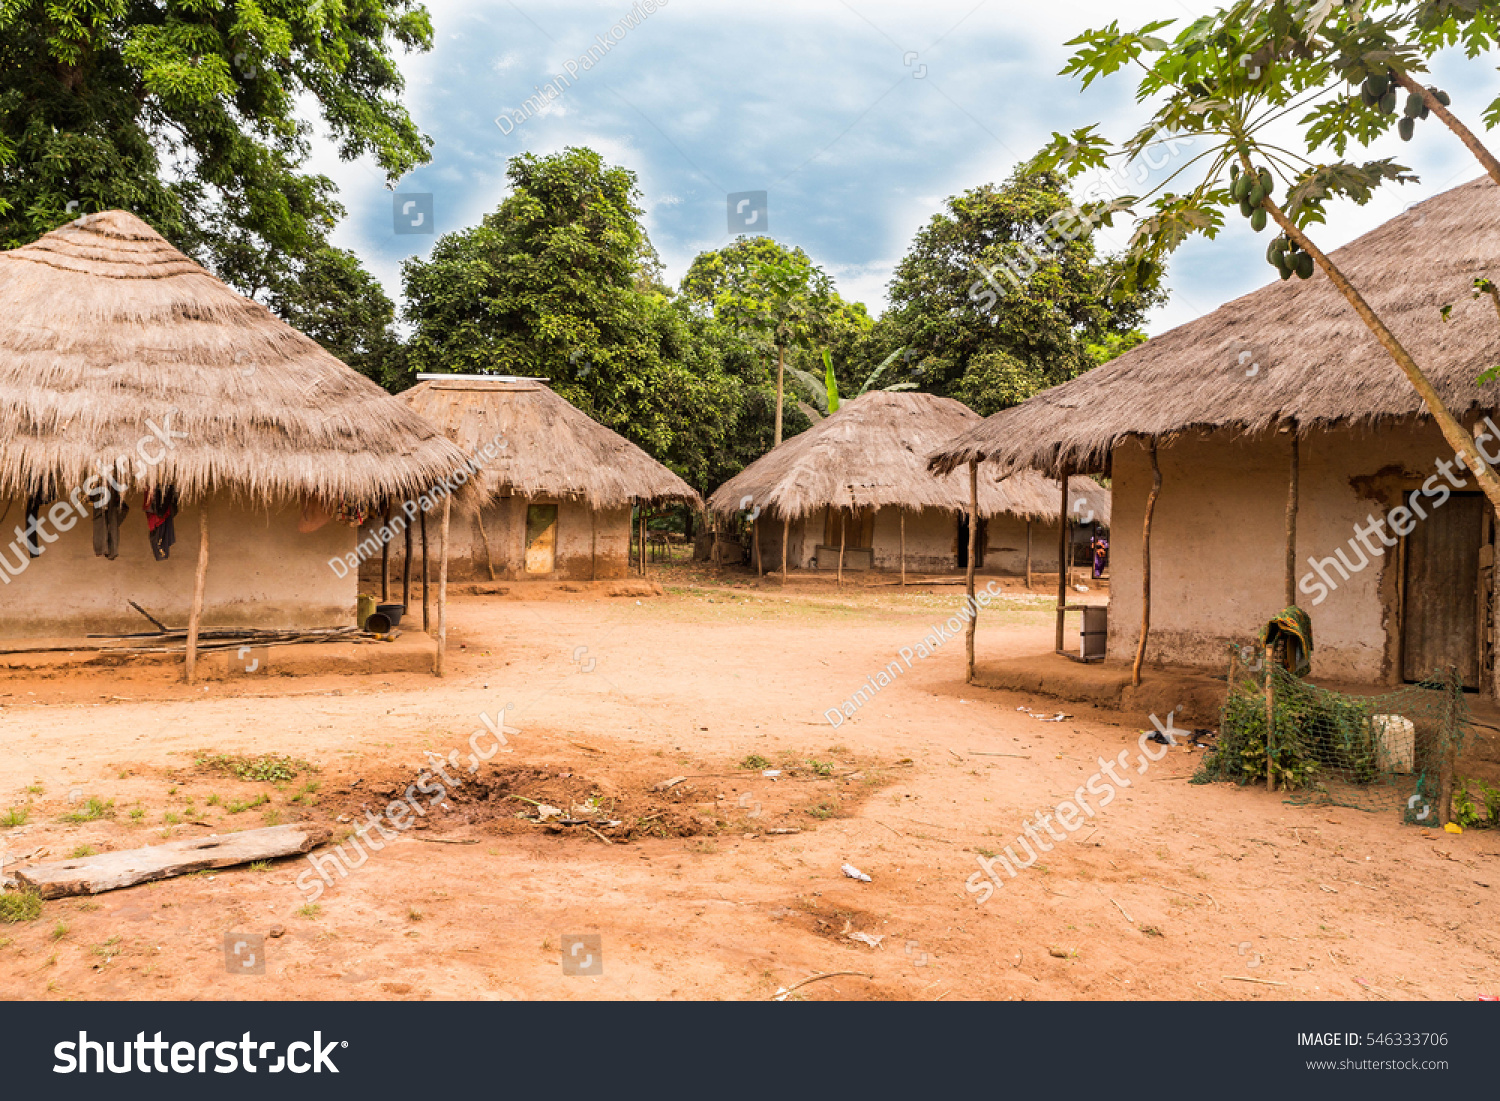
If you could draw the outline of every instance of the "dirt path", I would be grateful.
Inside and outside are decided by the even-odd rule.
[[[1056,711],[1054,702],[963,686],[960,635],[906,665],[900,655],[956,610],[962,592],[670,586],[666,597],[552,601],[462,597],[452,607],[452,675],[349,681],[278,678],[186,690],[164,670],[0,683],[0,808],[29,808],[26,824],[0,830],[0,848],[14,859],[43,845],[52,858],[302,818],[338,823],[422,771],[427,750],[446,757],[504,709],[508,745],[478,772],[497,797],[457,797],[329,886],[309,909],[305,859],[201,875],[88,898],[48,902],[40,919],[0,926],[0,996],[12,998],[766,998],[816,973],[856,971],[797,989],[807,999],[1273,998],[1444,999],[1499,992],[1500,837],[1475,830],[1458,836],[1400,826],[1394,816],[1286,804],[1262,791],[1189,784],[1197,754],[1176,748],[1138,773],[1140,717],[1079,711],[1065,723],[1038,723],[1017,706]],[[1121,750],[1130,769],[1114,800],[985,900],[965,885],[982,856],[1003,851],[1037,811],[1052,811]],[[1045,597],[1016,597],[980,621],[980,658],[1045,649],[1052,629]],[[598,832],[520,822],[528,793],[629,814],[632,825]],[[202,750],[231,755],[281,754],[317,765],[282,784],[239,780],[194,762]],[[226,973],[224,934],[269,932],[263,976]],[[564,936],[598,935],[602,975],[563,974]],[[895,661],[900,672],[836,728],[824,716]],[[867,884],[840,874],[846,861],[873,877]]]

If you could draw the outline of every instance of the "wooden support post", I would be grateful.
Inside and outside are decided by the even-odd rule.
[[[390,546],[388,541],[383,541],[381,555],[381,603],[390,603]],[[383,510],[383,526],[388,532],[391,516],[390,501],[386,501]]]
[[[966,683],[973,683],[975,670],[975,635],[978,605],[975,600],[975,577],[977,557],[979,519],[978,514],[978,472],[977,461],[971,460],[969,466],[970,499],[968,531],[969,539],[966,575],[966,590],[969,612],[966,630],[966,650],[967,660]]]
[[[428,536],[425,511],[422,511],[420,521],[421,550],[422,614],[423,632],[430,632],[429,565]]]
[[[597,580],[597,510],[590,506],[591,540],[590,577],[591,582]]]
[[[791,520],[787,517],[783,517],[782,563],[782,576],[781,581],[783,588],[786,585],[788,573],[788,550],[789,532]]]
[[[414,540],[410,517],[406,516],[404,524],[403,593],[403,614],[411,608],[411,586],[413,551]]]
[[[837,577],[837,584],[841,586],[843,569],[845,556],[846,534],[847,522],[844,515],[843,509],[840,510],[840,544]]]
[[[487,571],[491,582],[496,581],[496,576],[491,546],[485,525],[483,511],[484,507],[481,502],[476,513],[476,521],[486,556]]]
[[[445,675],[445,662],[447,627],[447,589],[451,506],[452,502],[451,496],[445,496],[439,546],[438,631],[435,672],[439,679]]]
[[[759,537],[759,522],[758,517],[752,522],[752,539],[754,547],[756,568],[758,577],[763,578],[764,575],[761,545]]]
[[[904,588],[907,583],[906,560],[905,519],[905,509],[898,509],[900,520],[901,554],[901,584]]]
[[[1026,587],[1029,593],[1033,583],[1033,522],[1028,518],[1026,528],[1026,550],[1025,565]]]
[[[647,550],[647,516],[643,506],[640,511],[639,533],[640,547],[640,558],[639,562],[640,576],[644,578],[647,574],[646,554]]]
[[[1058,572],[1058,580],[1055,640],[1055,650],[1060,653],[1064,648],[1065,623],[1067,596],[1065,563],[1067,548],[1067,520],[1069,504],[1069,470],[1064,466],[1061,470],[1061,497]]]
[[[185,673],[186,684],[195,684],[198,640],[202,617],[208,561],[208,542],[209,536],[208,515],[209,503],[206,497],[199,504],[199,518],[200,542],[186,644]]]
[[[1154,510],[1162,482],[1156,442],[1153,438],[1149,446],[1153,484],[1146,504],[1143,528],[1142,559],[1142,625],[1132,675],[1132,686],[1139,686],[1141,682],[1141,671],[1144,660],[1149,635],[1151,604],[1151,571],[1150,538]]]
[[[1274,679],[1275,657],[1273,644],[1267,644],[1264,649],[1264,671],[1265,677],[1266,759],[1268,791],[1275,792],[1277,788],[1274,767],[1275,708]]]
[[[1456,667],[1450,667],[1445,678],[1445,697],[1443,732],[1443,740],[1439,747],[1441,755],[1439,777],[1438,806],[1438,826],[1445,826],[1452,821],[1452,794],[1455,777],[1457,742],[1451,736],[1457,723],[1458,702],[1462,697],[1462,680]]]
[[[1288,498],[1286,513],[1286,606],[1290,607],[1297,604],[1296,573],[1297,568],[1296,541],[1299,500],[1299,441],[1294,429],[1291,441],[1291,455]]]

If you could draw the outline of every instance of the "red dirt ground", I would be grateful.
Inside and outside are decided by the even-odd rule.
[[[161,668],[0,680],[0,809],[28,807],[27,823],[0,831],[0,852],[42,860],[301,819],[330,824],[381,804],[422,771],[426,753],[468,755],[469,736],[507,704],[508,743],[436,812],[306,904],[303,857],[45,904],[41,918],[0,926],[0,995],[8,998],[415,999],[769,998],[813,975],[852,971],[798,988],[791,999],[1464,999],[1500,991],[1496,893],[1500,893],[1500,834],[1471,830],[1459,836],[1400,825],[1396,815],[1290,805],[1262,790],[1187,783],[1198,754],[1176,749],[982,906],[964,888],[980,854],[1002,850],[1036,810],[1053,808],[1098,768],[1097,758],[1134,748],[1147,718],[964,685],[961,636],[917,663],[836,730],[822,716],[958,608],[959,588],[791,586],[672,568],[664,597],[458,596],[451,609],[450,677],[270,678],[186,688]],[[979,665],[1048,648],[1051,616],[1041,588],[981,617]],[[315,766],[282,784],[240,781],[194,762],[203,754],[282,754]],[[264,976],[226,973],[224,934],[269,932]],[[603,975],[563,974],[563,937],[599,934]],[[559,807],[577,826],[529,823],[537,802]],[[97,821],[64,821],[93,797],[113,803]],[[1016,707],[1072,713],[1069,722],[1039,724]],[[753,754],[783,773],[773,780],[739,765]],[[872,876],[868,884],[840,874],[846,861]],[[848,934],[884,938],[873,949]]]

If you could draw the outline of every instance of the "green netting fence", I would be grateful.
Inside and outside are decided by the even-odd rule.
[[[1316,687],[1274,663],[1270,669],[1273,702],[1270,747],[1268,752],[1266,670],[1233,674],[1222,713],[1218,749],[1207,757],[1193,782],[1233,780],[1243,784],[1266,781],[1268,770],[1274,773],[1275,785],[1293,803],[1327,803],[1371,811],[1398,811],[1406,823],[1436,826],[1447,820],[1455,763],[1462,749],[1470,717],[1457,674],[1435,672],[1427,681],[1376,695],[1350,695]]]

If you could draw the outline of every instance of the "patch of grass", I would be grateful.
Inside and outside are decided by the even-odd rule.
[[[750,754],[741,761],[739,767],[746,770],[763,770],[771,767],[771,761],[768,759],[758,754]]]
[[[216,793],[210,793],[206,801],[208,806],[216,806],[221,805],[222,801],[220,796]]]
[[[407,916],[409,921],[416,922],[421,922],[424,918],[423,913],[414,907],[410,907]]]
[[[322,909],[320,905],[315,903],[308,903],[299,908],[296,912],[300,916],[310,919],[315,918],[322,913]]]
[[[266,826],[274,826],[280,824],[281,820],[281,812],[274,808],[263,814],[263,821]]]
[[[0,892],[0,923],[14,923],[33,920],[40,916],[43,908],[43,901],[39,893],[31,889],[24,889],[15,891]]]
[[[202,767],[229,775],[242,781],[275,783],[290,781],[303,772],[316,771],[316,767],[307,761],[280,755],[264,755],[256,757],[225,754],[211,754],[205,751],[196,756],[195,763]]]
[[[78,823],[95,821],[105,817],[112,817],[114,813],[114,800],[102,800],[96,796],[91,796],[83,806],[63,816],[63,820]]]
[[[42,784],[37,783],[28,786],[24,789],[25,793],[36,796],[44,795],[44,788]]]
[[[228,814],[236,814],[253,809],[269,802],[269,797],[262,793],[249,801],[235,800],[230,802],[225,808]]]
[[[1142,926],[1140,931],[1145,935],[1149,937],[1164,937],[1165,934],[1156,926]]]
[[[836,756],[848,756],[849,752],[848,748],[841,744],[829,747],[828,752]]]
[[[115,950],[121,942],[121,937],[117,935],[101,943],[91,947],[91,951],[99,957],[107,959],[119,954],[119,952]]]
[[[139,824],[143,819],[145,812],[144,807],[135,807],[128,812],[128,816],[134,824]]]
[[[66,936],[71,928],[64,922],[59,920],[55,925],[51,933],[51,938],[55,941],[59,940]]]
[[[163,816],[164,823],[169,826],[180,824],[182,820],[181,816],[172,811],[166,811]]]
[[[825,820],[831,817],[838,812],[839,808],[838,804],[825,800],[808,809],[807,813],[811,816],[818,819]]]
[[[835,766],[832,762],[823,762],[810,759],[804,762],[806,766],[818,775],[825,776],[833,774]]]
[[[253,861],[249,866],[249,870],[255,872],[265,872],[271,869],[269,861]]]
[[[76,847],[71,854],[71,859],[82,859],[96,854],[96,850],[91,846],[87,844],[83,844]]]
[[[0,815],[0,828],[11,828],[25,825],[29,817],[29,807],[13,807],[4,813]]]

